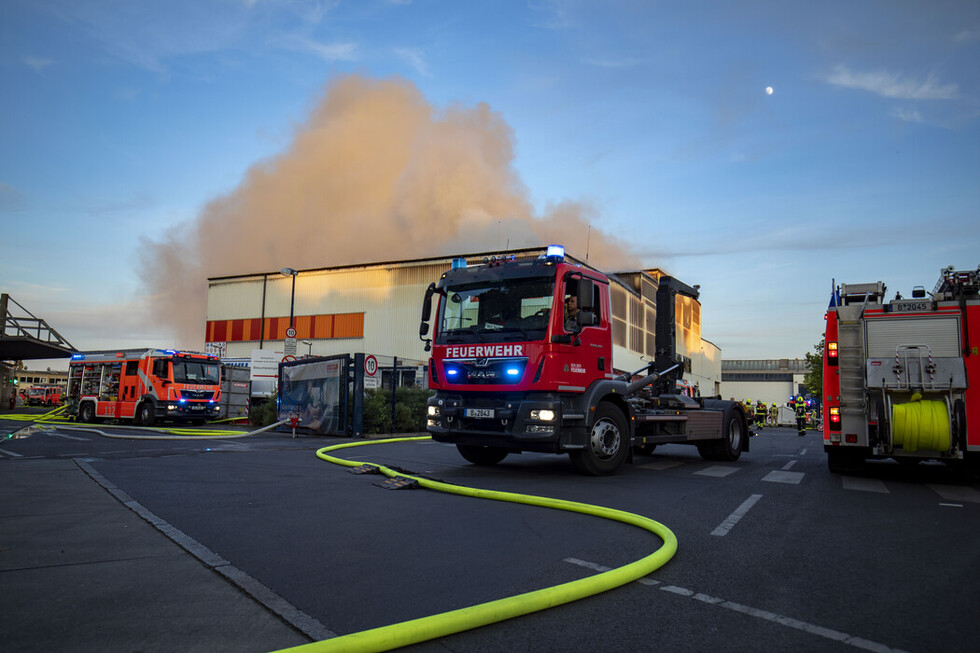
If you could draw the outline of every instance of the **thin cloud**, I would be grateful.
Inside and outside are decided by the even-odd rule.
[[[53,63],[53,59],[31,56],[24,56],[22,59],[25,65],[26,65],[35,71],[40,71]]]
[[[954,35],[953,40],[958,43],[968,42],[980,39],[980,29],[966,29],[968,30],[963,30]]]
[[[842,65],[838,65],[825,81],[829,83],[841,87],[867,91],[888,98],[911,100],[920,100],[955,99],[959,97],[958,85],[952,83],[942,84],[931,74],[923,81],[895,73],[885,71],[859,72],[853,71]]]
[[[394,53],[400,58],[414,68],[420,74],[426,77],[430,77],[430,71],[424,57],[424,53],[421,50],[409,48],[394,48]]]
[[[585,60],[585,62],[591,65],[604,68],[624,68],[637,66],[643,63],[640,59],[633,58],[613,59],[606,59],[590,58]]]
[[[329,62],[342,61],[356,61],[357,57],[357,45],[349,42],[323,43],[306,37],[293,35],[287,38],[284,42],[285,46],[296,51],[307,52]]]
[[[891,111],[891,115],[896,118],[905,122],[923,124],[925,121],[918,110],[910,109],[902,107],[898,107]]]

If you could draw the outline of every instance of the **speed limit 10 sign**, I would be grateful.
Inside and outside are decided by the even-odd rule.
[[[369,355],[365,357],[364,364],[364,370],[366,375],[372,377],[377,373],[378,367],[378,363],[376,357],[373,355]]]

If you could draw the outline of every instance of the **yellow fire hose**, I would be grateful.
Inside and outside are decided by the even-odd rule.
[[[922,400],[920,394],[914,394],[908,403],[893,404],[892,409],[892,429],[893,445],[902,446],[904,451],[912,452],[917,450],[946,451],[951,447],[951,436],[950,419],[946,403],[942,401]]]
[[[266,430],[284,422],[278,423],[265,428],[250,432],[236,431],[219,431],[214,429],[153,427],[141,427],[133,425],[89,425],[79,424],[75,420],[60,416],[67,408],[67,404],[39,415],[31,413],[9,413],[0,415],[0,419],[14,421],[33,422],[43,426],[48,425],[69,426],[73,430],[91,431],[108,438],[127,439],[168,439],[187,438],[216,438],[225,439],[246,436]],[[142,436],[112,434],[103,429],[111,430],[116,429],[136,430],[165,435],[154,435],[150,434]]]
[[[677,539],[667,527],[649,518],[619,510],[552,498],[464,487],[400,473],[382,465],[350,461],[330,456],[328,452],[355,446],[429,439],[424,436],[345,443],[317,450],[317,456],[326,461],[350,467],[357,467],[367,464],[375,467],[388,477],[398,477],[416,481],[423,488],[465,496],[538,506],[591,515],[630,524],[653,533],[663,540],[663,545],[651,554],[632,563],[592,576],[563,584],[452,611],[337,637],[283,650],[306,653],[336,651],[352,652],[385,651],[445,636],[553,607],[610,590],[641,578],[661,567],[672,558],[677,548]]]

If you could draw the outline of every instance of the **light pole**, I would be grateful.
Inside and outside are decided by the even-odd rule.
[[[290,328],[294,328],[294,309],[295,289],[296,277],[298,273],[294,268],[285,267],[280,269],[280,273],[285,276],[291,276],[292,278],[291,300],[290,305]]]

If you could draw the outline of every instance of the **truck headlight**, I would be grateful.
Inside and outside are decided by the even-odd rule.
[[[432,417],[440,416],[441,413],[440,406],[430,405],[427,410],[427,414]]]
[[[532,420],[545,421],[547,422],[554,421],[556,416],[555,411],[548,409],[544,409],[540,410],[533,410],[529,413]]]

